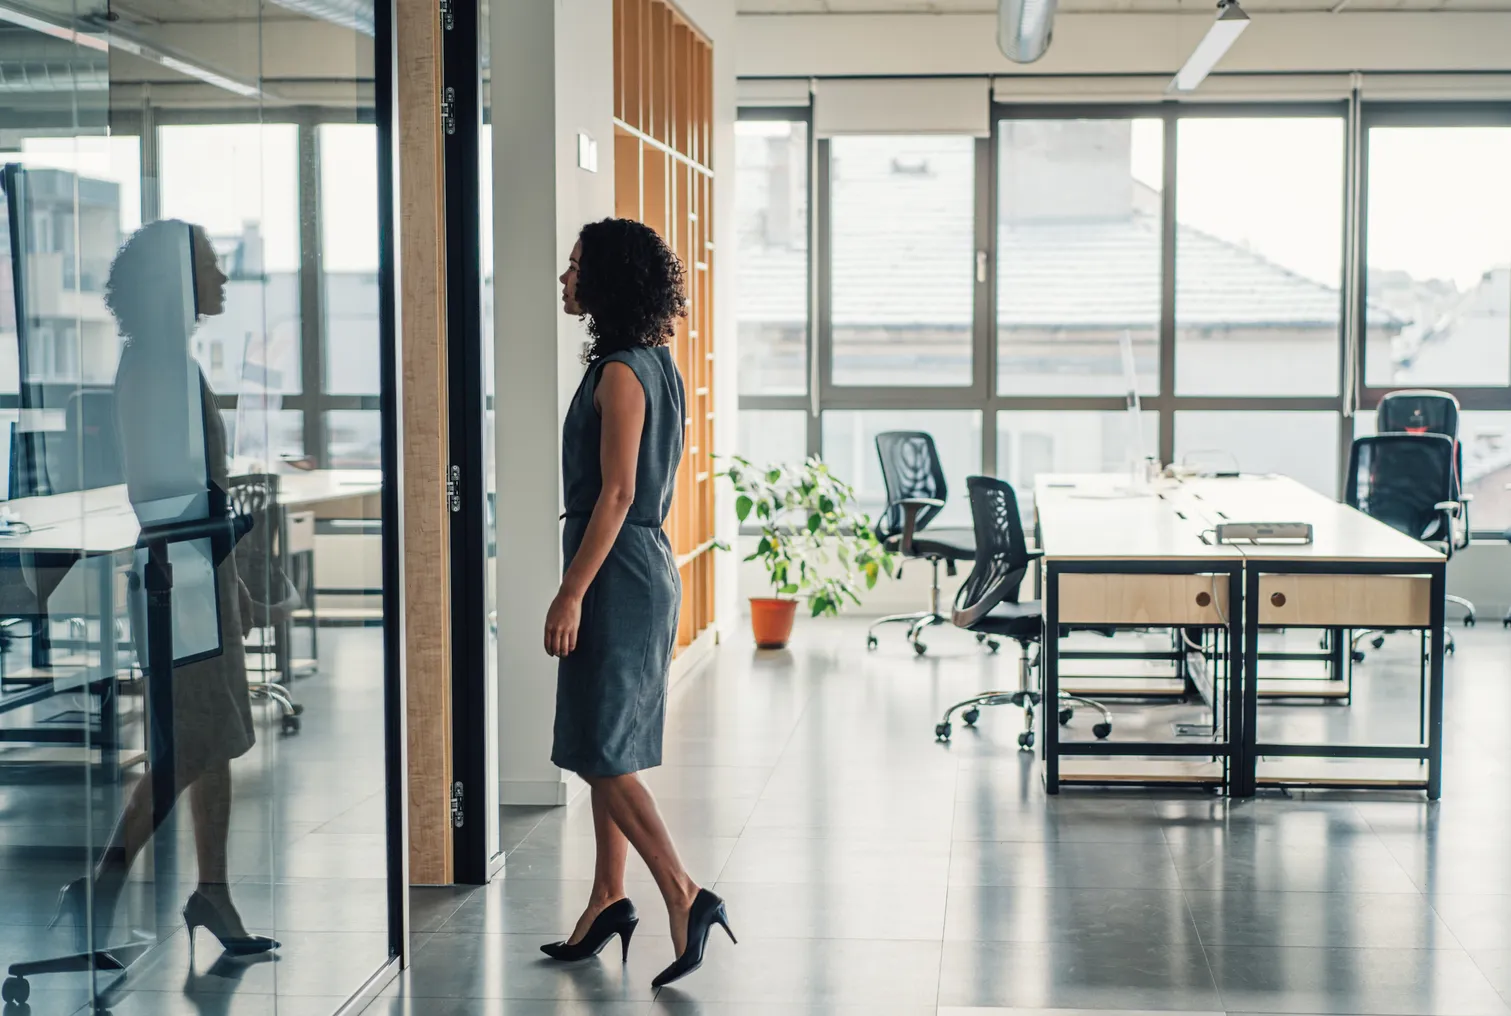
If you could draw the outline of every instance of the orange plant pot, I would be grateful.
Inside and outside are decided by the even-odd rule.
[[[796,601],[789,599],[752,597],[750,601],[752,630],[757,647],[763,649],[782,649],[789,643],[794,622]]]

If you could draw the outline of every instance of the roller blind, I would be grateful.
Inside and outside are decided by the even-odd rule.
[[[990,90],[988,78],[952,79],[914,79],[823,80],[816,85],[814,99],[814,124],[817,137],[830,137],[843,134],[965,134],[982,137],[989,135],[990,111]]]

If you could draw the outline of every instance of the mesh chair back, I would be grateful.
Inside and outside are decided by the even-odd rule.
[[[53,494],[100,488],[125,483],[117,430],[114,391],[108,388],[87,388],[70,393],[65,410],[65,428],[63,439],[56,444],[49,444],[48,476]]]
[[[238,573],[252,598],[259,603],[275,602],[274,596],[282,593],[284,574],[282,562],[281,508],[278,502],[278,477],[272,474],[255,473],[231,477],[228,497],[234,514],[252,519],[251,528],[235,547],[235,559]]]
[[[877,536],[884,541],[902,533],[904,526],[904,513],[898,502],[908,499],[925,498],[946,501],[947,489],[942,468],[933,439],[927,432],[893,431],[877,434],[876,441],[887,498],[887,507],[877,524]],[[941,509],[927,506],[919,512],[915,530],[923,530]]]
[[[1345,494],[1346,503],[1420,541],[1445,541],[1451,538],[1450,521],[1436,505],[1453,499],[1454,441],[1439,434],[1393,433],[1357,438],[1353,443]]]
[[[956,598],[956,612],[974,620],[1004,600],[1016,601],[1018,590],[1029,565],[1025,534],[1015,492],[1008,483],[992,477],[972,476],[966,480],[974,527],[976,552],[973,569]]]
[[[1378,433],[1402,432],[1420,434],[1434,434],[1446,436],[1455,442],[1454,500],[1458,498],[1462,474],[1462,446],[1459,442],[1460,410],[1458,400],[1449,393],[1429,390],[1401,390],[1384,395],[1378,407],[1376,428]]]

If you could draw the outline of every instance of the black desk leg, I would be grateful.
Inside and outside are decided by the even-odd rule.
[[[1247,667],[1244,618],[1248,598],[1244,594],[1244,573],[1241,568],[1228,572],[1228,610],[1226,635],[1227,653],[1226,717],[1228,754],[1226,758],[1227,779],[1226,784],[1230,795],[1238,795],[1243,785],[1242,774],[1246,771],[1245,764],[1244,712],[1246,707]]]
[[[1427,796],[1429,800],[1438,800],[1441,794],[1444,705],[1444,668],[1446,605],[1446,566],[1438,565],[1430,576],[1430,644],[1429,665],[1430,675],[1428,725],[1428,775]]]
[[[1241,690],[1242,713],[1235,745],[1237,753],[1237,775],[1234,782],[1234,797],[1253,797],[1257,789],[1257,733],[1259,613],[1259,573],[1257,569],[1244,568],[1244,593],[1242,599],[1242,614],[1244,621],[1241,634],[1242,662],[1238,676],[1238,684]]]
[[[1051,565],[1045,568],[1043,609],[1042,666],[1041,681],[1043,692],[1039,716],[1042,735],[1045,787],[1047,794],[1056,795],[1059,789],[1059,686],[1058,669],[1059,647],[1058,600],[1059,571]]]
[[[120,772],[119,757],[121,741],[119,700],[117,644],[115,632],[115,555],[103,554],[95,558],[98,571],[100,615],[100,686],[102,690],[100,702],[100,742],[102,775],[107,782],[116,782]]]

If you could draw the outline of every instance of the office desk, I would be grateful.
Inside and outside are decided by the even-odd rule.
[[[1042,551],[1044,724],[1043,753],[1046,790],[1056,794],[1061,783],[1169,783],[1228,786],[1234,763],[1243,757],[1237,733],[1241,730],[1241,646],[1243,556],[1237,549],[1209,544],[1201,535],[1208,523],[1176,507],[1162,492],[1127,492],[1127,477],[1102,475],[1041,476],[1035,491],[1038,540]],[[1148,742],[1066,740],[1054,720],[1060,684],[1058,635],[1064,627],[1115,627],[1214,628],[1219,634],[1212,659],[1211,687],[1217,728],[1210,739]],[[1090,759],[1085,756],[1111,756],[1113,761]]]
[[[1303,545],[1243,545],[1240,549],[1245,561],[1244,756],[1236,769],[1233,793],[1248,796],[1259,786],[1386,787],[1426,790],[1429,799],[1437,799],[1441,791],[1446,556],[1392,528],[1283,476],[1185,480],[1175,501],[1215,523],[1225,520],[1302,521],[1313,525],[1313,542]],[[1418,744],[1334,745],[1263,742],[1257,737],[1258,637],[1261,628],[1420,629],[1427,630],[1426,681],[1422,736]],[[1426,776],[1378,777],[1338,764],[1336,760],[1379,760],[1385,759],[1425,761]],[[1301,758],[1328,759],[1334,762],[1299,769],[1294,762],[1261,762],[1265,759],[1292,760]]]
[[[55,678],[23,693],[0,696],[0,715],[34,705],[53,695],[89,686],[101,696],[102,761],[112,769],[119,746],[115,707],[117,664],[113,624],[117,609],[116,570],[135,548],[140,530],[124,484],[98,489],[14,500],[5,504],[13,520],[26,524],[0,536],[0,569],[17,575],[24,563],[64,573],[80,562],[95,570],[100,626],[100,659],[97,670]],[[382,491],[380,470],[317,470],[280,473],[279,502],[287,509],[341,517],[382,517],[376,501]],[[55,728],[14,728],[0,730],[0,742],[92,744],[87,731]]]

